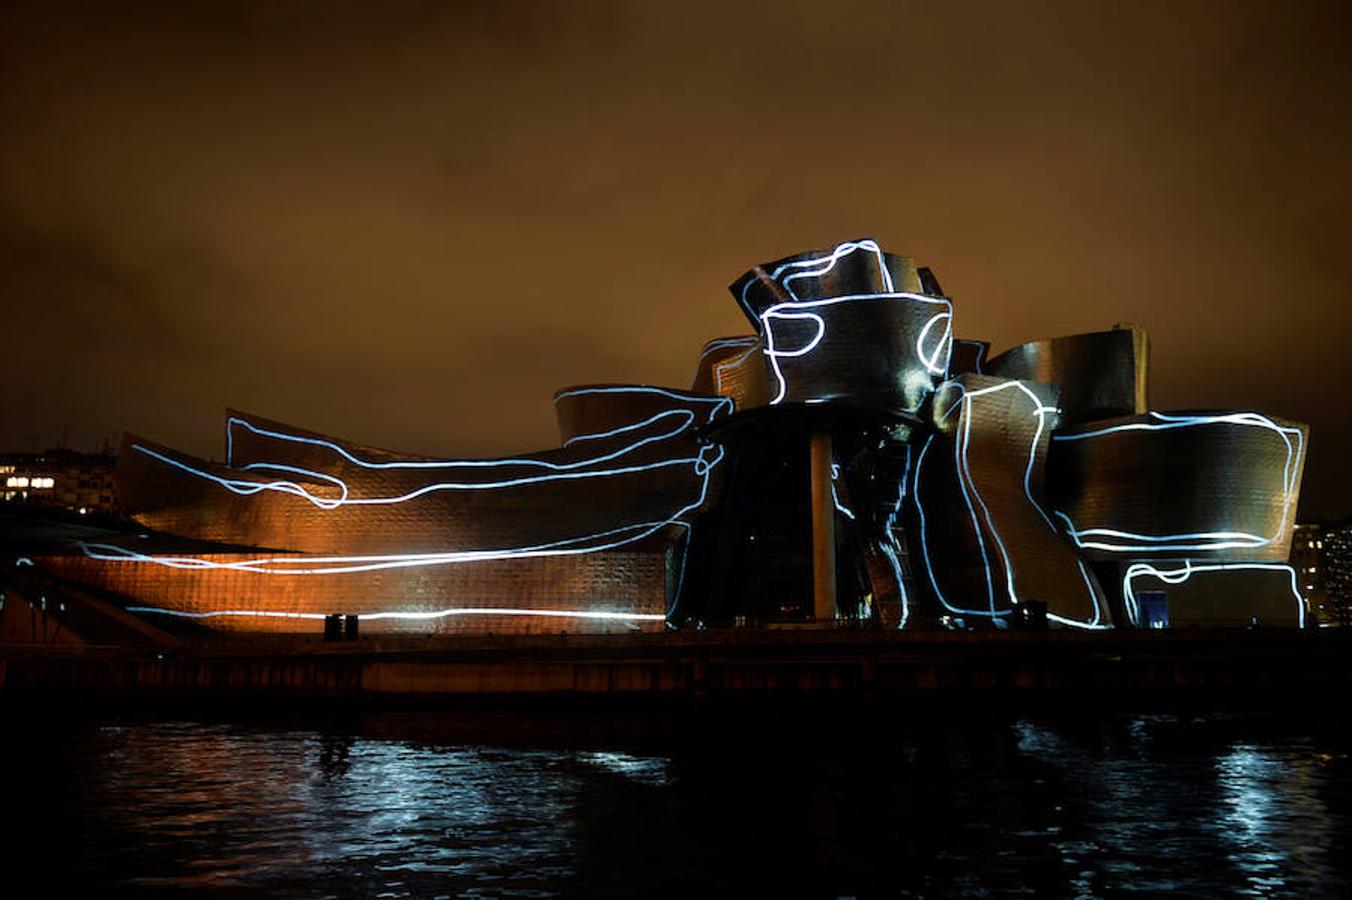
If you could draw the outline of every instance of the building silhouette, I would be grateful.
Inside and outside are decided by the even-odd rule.
[[[131,434],[124,439],[117,468],[118,501],[145,534],[79,543],[35,561],[54,576],[87,586],[162,624],[312,633],[333,616],[358,616],[364,632],[603,631],[816,622],[894,628],[1301,626],[1307,609],[1289,558],[1307,436],[1305,426],[1249,411],[1153,411],[1148,404],[1149,345],[1145,330],[1131,326],[1028,343],[988,359],[988,344],[955,335],[955,308],[932,273],[864,238],[753,267],[730,287],[755,333],[714,339],[703,348],[690,389],[614,384],[574,386],[555,394],[560,446],[498,460],[447,460],[399,454],[234,411],[226,419],[224,463],[204,461]]]
[[[111,452],[84,453],[62,448],[42,452],[0,454],[0,500],[6,503],[63,509],[83,514],[111,514],[117,510],[115,471],[116,458]]]
[[[1320,564],[1323,588],[1328,600],[1328,621],[1342,627],[1352,626],[1352,522],[1323,529],[1321,533]]]

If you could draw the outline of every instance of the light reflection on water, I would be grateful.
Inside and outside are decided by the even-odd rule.
[[[25,829],[8,850],[60,881],[95,883],[133,893],[164,887],[260,887],[279,894],[407,896],[698,895],[721,894],[1114,896],[1120,894],[1339,896],[1348,892],[1349,737],[1322,717],[1211,712],[1017,716],[993,712],[887,716],[874,711],[633,717],[447,712],[367,716],[300,726],[269,721],[88,717],[58,720],[9,714],[1,759],[9,776],[7,810]]]

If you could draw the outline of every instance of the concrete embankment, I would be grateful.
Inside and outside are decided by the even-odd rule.
[[[970,696],[1139,696],[1246,692],[1320,694],[1352,685],[1352,636],[1337,632],[1205,631],[1095,633],[1027,632],[968,634],[840,630],[760,631],[737,630],[593,637],[559,635],[337,641],[286,640],[185,643],[168,649],[0,643],[0,690],[11,697],[52,692],[104,696],[316,696],[342,698],[553,696],[644,698]]]

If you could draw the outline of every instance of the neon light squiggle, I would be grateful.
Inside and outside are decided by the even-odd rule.
[[[346,481],[328,473],[272,462],[256,462],[243,467],[240,471],[276,471],[331,484],[337,489],[338,496],[315,495],[307,486],[289,479],[263,481],[217,475],[136,443],[132,449],[245,497],[264,491],[275,491],[299,497],[321,509],[330,510],[349,505],[392,504],[406,502],[433,492],[490,490],[565,480],[632,474],[666,467],[691,465],[696,476],[707,476],[707,446],[694,456],[676,457],[644,464],[595,469],[590,467],[617,460],[649,445],[677,437],[693,427],[696,413],[687,409],[665,410],[641,422],[594,434],[576,436],[571,442],[604,438],[632,432],[674,416],[678,421],[675,427],[643,437],[617,449],[571,462],[558,463],[534,458],[456,461],[406,460],[378,462],[362,459],[336,442],[262,428],[235,416],[227,422],[228,458],[233,459],[233,428],[241,427],[267,438],[324,448],[335,453],[352,465],[371,470],[412,469],[485,469],[531,467],[547,469],[548,473],[485,481],[440,481],[392,496],[353,497]],[[560,393],[555,399],[594,393],[649,393],[710,407],[706,422],[734,409],[731,399],[682,395],[664,389],[641,386],[616,386],[577,389]]]
[[[1295,569],[1289,565],[1274,563],[1232,563],[1196,564],[1185,560],[1181,568],[1168,569],[1160,568],[1148,563],[1134,563],[1127,568],[1123,578],[1123,595],[1128,614],[1134,625],[1139,625],[1139,605],[1136,599],[1132,582],[1143,575],[1153,577],[1167,584],[1181,584],[1190,579],[1194,574],[1219,571],[1265,570],[1288,573],[1292,597],[1297,607],[1299,628],[1305,628],[1305,613],[1304,602],[1299,590]]]
[[[909,301],[944,307],[944,311],[932,316],[920,330],[916,342],[916,357],[930,375],[943,375],[947,370],[951,353],[951,328],[952,306],[946,299],[905,292],[888,292],[847,295],[806,301],[786,301],[771,306],[760,314],[765,343],[764,353],[769,362],[778,386],[777,392],[769,405],[777,405],[783,401],[787,393],[787,385],[779,360],[783,358],[796,358],[810,354],[827,335],[826,321],[815,311],[844,303],[872,301]],[[773,324],[774,320],[811,321],[816,325],[815,335],[805,345],[787,351],[776,346],[775,329]],[[945,329],[932,351],[926,349],[925,341],[934,325],[941,321],[945,322]],[[918,401],[905,412],[913,412],[920,406]],[[939,365],[938,360],[942,354],[943,364]]]
[[[281,441],[316,446],[333,451],[348,462],[362,468],[375,470],[404,469],[460,469],[516,467],[539,467],[554,471],[568,471],[616,459],[645,445],[679,435],[689,423],[600,456],[586,458],[568,463],[556,463],[531,457],[482,460],[401,460],[378,462],[361,459],[336,442],[266,429],[255,425],[240,417],[232,416],[227,421],[227,466],[233,466],[233,430],[238,425],[256,434]],[[555,398],[554,403],[567,397],[599,393],[649,393],[684,402],[710,406],[706,424],[711,423],[721,413],[730,413],[734,405],[729,398],[679,394],[665,389],[642,386],[613,386],[593,388],[582,388],[561,392]],[[665,410],[652,418],[678,413],[688,413],[693,421],[694,413],[688,409]],[[607,432],[576,436],[573,441],[603,437]],[[647,423],[631,426],[636,429]]]
[[[874,240],[865,240],[840,243],[827,255],[783,263],[766,276],[748,278],[736,299],[750,318],[758,322],[766,344],[764,351],[778,384],[778,390],[770,405],[782,403],[787,391],[779,359],[800,357],[810,353],[826,335],[827,325],[820,315],[810,310],[854,300],[904,300],[944,306],[946,311],[930,318],[921,329],[916,342],[916,355],[928,374],[946,376],[952,348],[952,306],[947,300],[923,294],[897,291],[883,251]],[[801,297],[793,285],[794,281],[818,277],[832,271],[839,261],[857,252],[873,254],[884,291],[836,297]],[[812,339],[796,349],[776,349],[773,320],[811,321],[817,328]],[[772,305],[758,315],[751,306],[748,296],[751,287],[767,280],[776,284],[793,299]],[[943,334],[930,351],[927,347],[929,332],[941,321],[945,323]],[[905,412],[913,412],[919,407],[917,403]]]
[[[1004,573],[1005,590],[1012,605],[1021,602],[1015,579],[1015,567],[993,515],[979,489],[971,471],[968,453],[971,439],[972,403],[978,398],[1011,389],[1021,390],[1033,404],[1031,414],[1037,416],[1037,428],[1029,443],[1028,458],[1024,468],[1023,489],[1028,502],[1038,513],[1056,541],[1061,539],[1051,519],[1033,494],[1031,483],[1038,447],[1048,426],[1047,416],[1058,411],[1056,407],[1045,405],[1033,391],[1019,381],[1006,381],[999,384],[970,391],[957,382],[947,382],[940,390],[951,388],[959,394],[936,418],[941,426],[956,412],[966,409],[954,439],[954,465],[959,487],[976,539],[987,587],[988,610],[962,609],[950,603],[938,585],[929,551],[925,516],[920,491],[921,468],[933,437],[928,438],[917,463],[914,489],[919,516],[921,548],[930,582],[941,604],[955,614],[977,616],[995,619],[1008,615],[1012,610],[997,610],[990,558],[986,550],[983,530],[988,530],[998,550]],[[1077,561],[1094,613],[1093,620],[1086,622],[1048,613],[1049,620],[1075,627],[1088,628],[1101,627],[1102,613],[1099,596],[1082,562]]]
[[[715,447],[715,458],[705,467],[698,497],[664,520],[626,525],[600,532],[527,547],[409,554],[378,554],[335,556],[274,556],[231,562],[220,562],[197,557],[153,556],[113,545],[81,542],[77,544],[88,557],[102,561],[123,562],[143,562],[176,569],[219,569],[278,575],[334,575],[433,565],[515,558],[573,555],[615,549],[647,538],[670,526],[688,527],[680,518],[703,505],[707,496],[709,472],[723,459],[723,448]]]
[[[666,617],[662,614],[632,613],[586,610],[562,610],[483,607],[467,607],[427,611],[397,611],[357,614],[364,621],[385,619],[422,621],[461,616],[495,615],[619,621],[664,621]],[[137,606],[127,608],[127,612],[166,615],[179,618],[204,619],[223,617],[247,617],[321,620],[327,618],[325,613],[304,613],[258,610],[218,610],[202,612],[192,612],[156,607]]]
[[[1264,416],[1249,412],[1213,415],[1194,415],[1180,416],[1151,412],[1154,422],[1131,422],[1074,434],[1053,435],[1053,441],[1080,441],[1128,431],[1152,432],[1202,426],[1223,425],[1264,428],[1277,434],[1285,444],[1287,452],[1282,481],[1283,498],[1281,518],[1273,535],[1259,535],[1241,531],[1223,530],[1162,534],[1147,534],[1102,527],[1079,528],[1067,513],[1057,510],[1056,515],[1065,522],[1069,535],[1078,547],[1119,553],[1211,551],[1229,549],[1247,549],[1267,546],[1280,540],[1290,518],[1303,450],[1303,436],[1299,428],[1281,426]]]
[[[725,451],[718,445],[703,444],[696,455],[640,465],[588,471],[557,471],[608,460],[654,440],[648,436],[619,450],[574,463],[558,464],[543,460],[423,461],[374,462],[362,459],[334,442],[262,429],[236,417],[234,424],[270,437],[328,448],[358,467],[378,469],[405,468],[418,469],[503,466],[530,464],[553,469],[549,474],[506,479],[495,482],[436,483],[394,498],[349,498],[347,484],[334,476],[275,463],[251,463],[252,468],[267,468],[311,476],[333,483],[340,493],[338,498],[316,497],[302,486],[290,481],[262,482],[216,476],[146,448],[137,448],[162,461],[246,496],[265,489],[296,493],[325,510],[348,504],[375,502],[400,502],[437,489],[488,490],[556,480],[612,476],[671,466],[689,465],[697,480],[696,497],[660,520],[631,523],[605,530],[534,545],[445,552],[327,556],[300,555],[268,556],[225,562],[194,556],[156,556],[108,544],[80,543],[81,550],[91,558],[112,562],[145,563],[173,569],[227,570],[270,575],[338,575],[489,560],[583,554],[615,549],[640,541],[672,526],[690,530],[683,517],[706,503],[711,472],[723,460]],[[562,391],[556,398],[597,393],[650,393],[709,406],[708,421],[734,408],[731,399],[682,395],[665,389],[636,386],[613,386]],[[689,409],[664,410],[642,422],[594,435],[580,435],[573,440],[596,439],[629,433],[671,417],[679,420],[679,427],[662,435],[671,438],[689,429],[696,419]]]
[[[588,471],[568,471],[536,476],[526,476],[487,482],[436,482],[399,495],[353,498],[346,482],[328,474],[280,464],[253,463],[246,470],[276,470],[334,483],[340,490],[340,496],[331,498],[313,494],[304,485],[288,480],[260,481],[225,477],[208,472],[138,444],[133,444],[132,449],[192,475],[217,484],[241,496],[250,496],[263,491],[274,491],[298,496],[324,511],[350,505],[379,505],[403,503],[434,492],[492,490],[565,480],[597,478],[636,473],[676,466],[693,465],[696,474],[704,474],[704,450],[692,457],[681,457],[645,464]]]
[[[909,603],[899,559],[890,541],[879,544],[884,555],[888,560],[892,568],[899,592],[901,614],[897,628],[900,630],[905,628],[909,619]]]
[[[606,439],[642,429],[666,418],[676,416],[682,420],[680,425],[670,434],[673,436],[684,431],[695,422],[695,415],[693,411],[684,409],[662,411],[640,422],[621,426],[607,431],[594,433],[577,435],[564,442],[563,446],[567,447],[581,442]]]
[[[857,251],[871,252],[876,257],[884,287],[889,293],[895,289],[886,264],[885,255],[877,243],[869,238],[856,242],[844,242],[838,245],[826,256],[788,262],[777,267],[769,276],[769,281],[778,282],[794,299],[800,299],[796,293],[789,287],[789,283],[796,278],[823,274],[831,270],[839,260]],[[737,299],[749,318],[756,320],[758,316],[750,304],[748,297],[749,289],[762,279],[751,277],[743,287]],[[825,267],[813,273],[794,274],[781,281],[781,276],[789,269],[810,267],[824,263]]]

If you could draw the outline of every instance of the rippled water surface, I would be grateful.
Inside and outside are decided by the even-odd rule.
[[[275,894],[355,896],[705,896],[709,895],[1102,896],[1170,892],[1198,896],[1347,896],[1349,889],[1350,745],[1346,714],[1199,711],[1034,714],[985,710],[919,714],[874,708],[810,713],[799,710],[661,715],[442,710],[301,720],[291,715],[213,717],[5,711],[6,813],[22,834],[5,844],[6,867],[42,872],[50,890],[68,881],[138,894],[165,888],[263,888]]]

